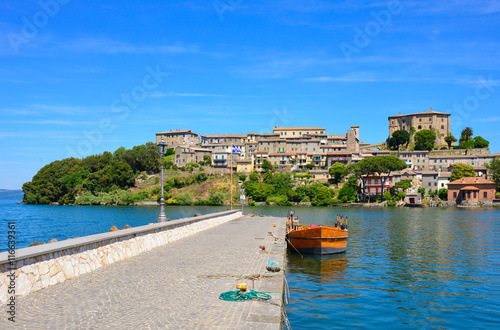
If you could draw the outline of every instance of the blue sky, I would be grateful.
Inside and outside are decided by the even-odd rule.
[[[452,113],[452,132],[457,138],[464,126],[471,126],[476,134],[489,140],[492,153],[500,152],[500,33],[500,1],[284,1],[211,0],[168,3],[164,1],[112,1],[43,0],[38,1],[9,1],[0,3],[0,188],[17,189],[47,163],[70,156],[83,157],[124,146],[128,148],[154,139],[154,133],[172,129],[191,129],[199,134],[269,132],[275,126],[323,126],[332,134],[342,134],[353,125],[359,125],[361,140],[370,143],[383,142],[388,136],[388,115],[434,110]]]

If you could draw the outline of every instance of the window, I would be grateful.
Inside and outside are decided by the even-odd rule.
[[[457,192],[453,192],[453,198],[456,198],[457,196]]]
[[[488,193],[486,192],[487,191],[483,192],[483,197],[486,198],[488,197]]]
[[[420,118],[419,121],[420,122],[423,120]]]
[[[432,129],[432,125],[429,125],[429,129]]]
[[[441,125],[441,129],[444,129],[444,125]]]
[[[429,181],[428,186],[431,186],[431,182],[430,183]]]
[[[436,183],[435,181],[434,186],[437,186],[437,182]]]
[[[418,129],[421,129],[422,128],[421,125],[418,125]]]
[[[433,119],[429,118],[429,122],[430,121]]]
[[[444,183],[441,183],[441,187],[443,188],[444,187]]]

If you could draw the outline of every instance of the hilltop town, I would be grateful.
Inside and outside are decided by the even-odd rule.
[[[500,158],[499,154],[493,155],[488,148],[455,149],[447,145],[445,138],[450,135],[450,114],[434,111],[427,111],[405,115],[401,114],[389,117],[389,137],[398,131],[407,131],[410,138],[406,148],[400,147],[396,150],[389,150],[388,143],[369,144],[360,141],[360,126],[354,125],[344,134],[331,134],[323,127],[274,127],[271,133],[261,133],[200,135],[190,130],[173,130],[156,133],[156,142],[165,141],[169,147],[175,150],[174,164],[180,167],[210,159],[214,169],[218,169],[222,172],[250,173],[254,171],[261,172],[265,170],[262,166],[267,161],[278,171],[287,171],[308,170],[315,180],[326,180],[330,178],[329,168],[336,162],[346,165],[358,162],[364,158],[385,155],[397,156],[408,164],[408,169],[391,173],[385,184],[390,187],[405,179],[411,181],[413,190],[422,187],[429,191],[447,188],[454,166],[460,163],[472,166],[477,176],[487,180],[490,175],[486,166],[495,158]],[[414,150],[414,137],[421,130],[431,130],[435,132],[436,140],[432,150]],[[375,177],[367,181],[367,194],[380,194],[380,179]]]

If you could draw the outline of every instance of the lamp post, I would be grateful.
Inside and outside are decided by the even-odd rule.
[[[241,187],[243,188],[240,189],[241,193],[240,197],[242,210],[242,216],[243,214],[243,203],[245,199],[245,194],[244,196],[245,188]]]
[[[158,218],[157,222],[166,222],[165,210],[164,191],[164,156],[166,152],[167,148],[167,144],[163,139],[163,135],[161,139],[161,140],[158,144],[158,150],[161,156],[161,189],[160,210],[160,214]]]

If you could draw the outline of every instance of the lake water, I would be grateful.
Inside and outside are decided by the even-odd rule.
[[[290,301],[286,308],[292,329],[375,328],[398,329],[404,328],[415,329],[491,329],[500,327],[500,235],[500,209],[425,208],[421,209],[303,207],[294,208],[302,223],[331,224],[337,213],[349,216],[349,234],[347,253],[331,256],[301,256],[295,253],[289,253],[286,267],[287,279],[290,289]],[[16,205],[14,201],[0,201],[0,252],[7,249],[7,221],[16,221],[18,248],[26,247],[33,241],[46,242],[53,238],[60,240],[106,232],[114,225],[120,228],[124,225],[138,226],[157,221],[159,207],[55,206]],[[193,206],[189,207],[166,207],[167,217],[173,219],[192,216],[196,212],[204,214],[228,209],[224,207]],[[245,210],[254,214],[286,216],[288,207],[253,207]]]

